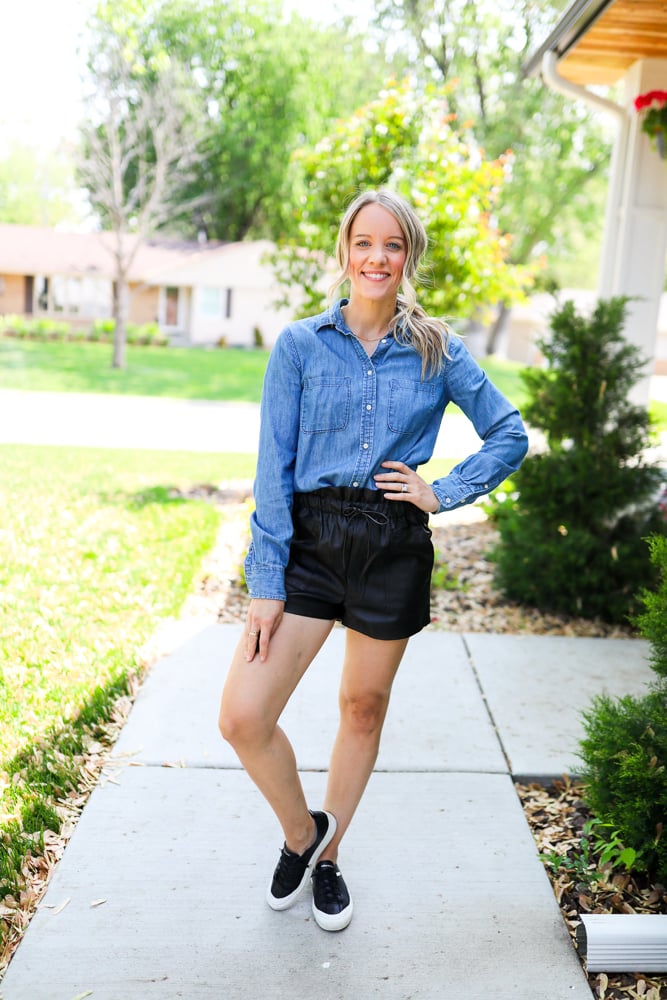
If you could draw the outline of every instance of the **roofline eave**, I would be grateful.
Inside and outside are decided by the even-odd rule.
[[[522,70],[523,76],[534,77],[540,75],[543,57],[545,53],[551,51],[555,52],[558,58],[562,58],[590,28],[593,24],[613,2],[613,0],[575,0],[566,11],[552,32],[544,42],[523,65]]]

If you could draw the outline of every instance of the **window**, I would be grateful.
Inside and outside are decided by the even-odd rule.
[[[50,311],[61,313],[65,312],[66,301],[67,279],[59,276],[53,276],[51,283],[51,290]]]
[[[112,283],[106,279],[83,277],[73,277],[36,275],[34,279],[32,295],[35,313],[57,313],[65,316],[93,318],[111,315]]]
[[[111,298],[112,294],[111,282],[103,279],[84,277],[79,280],[78,300],[81,317],[92,318],[103,316],[110,316],[112,312]]]
[[[222,289],[209,287],[204,287],[201,292],[200,312],[202,316],[210,318],[220,318],[222,315]]]
[[[35,307],[37,312],[49,312],[49,281],[48,277],[39,275],[34,280]]]

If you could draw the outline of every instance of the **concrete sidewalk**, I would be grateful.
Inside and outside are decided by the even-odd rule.
[[[35,444],[103,448],[132,448],[215,453],[256,453],[259,433],[259,404],[114,395],[35,392],[0,389],[0,443]],[[482,443],[468,419],[458,411],[445,412],[434,450],[433,458],[455,459],[464,458],[478,450]],[[667,431],[650,451],[649,460],[667,466]],[[655,376],[652,382],[654,399],[666,392],[667,378]],[[529,428],[530,444],[539,444],[540,435]]]
[[[103,448],[136,448],[207,452],[256,453],[259,431],[259,408],[257,404],[93,394],[30,392],[0,389],[0,443],[63,445]],[[444,419],[433,457],[446,458],[464,457],[480,448],[481,442],[468,420],[459,413],[447,413]]]
[[[0,990],[2,1000],[313,1000],[591,1000],[591,991],[572,946],[513,786],[513,776],[576,773],[580,715],[596,693],[642,693],[652,678],[644,641],[442,633],[430,627],[412,640],[396,680],[379,759],[339,860],[356,902],[350,927],[337,935],[321,931],[314,922],[307,894],[285,913],[270,911],[263,897],[283,838],[272,814],[216,731],[219,692],[241,626],[201,623],[178,638],[149,674],[114,752],[115,772],[94,790],[42,904],[11,963]],[[321,804],[337,712],[336,699],[345,630],[336,628],[283,714],[313,808]]]

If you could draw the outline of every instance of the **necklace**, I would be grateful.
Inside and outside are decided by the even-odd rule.
[[[363,343],[375,343],[380,341],[389,336],[389,329],[388,329],[378,337],[369,338],[356,334],[348,325],[348,328],[354,337]],[[343,319],[347,322],[345,313],[345,309],[341,309]]]
[[[372,338],[366,338],[359,335],[351,331],[353,336],[360,341],[364,343],[374,343],[384,339],[388,335],[388,331],[382,334],[378,337]]]

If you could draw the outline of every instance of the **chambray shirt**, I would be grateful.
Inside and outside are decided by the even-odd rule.
[[[251,516],[251,543],[245,562],[246,581],[251,596],[285,600],[284,576],[292,533],[292,505],[294,492],[308,492],[324,487],[353,487],[377,489],[373,474],[390,470],[380,468],[384,460],[402,461],[414,470],[431,458],[445,408],[451,401],[457,404],[470,420],[483,443],[479,450],[431,485],[439,501],[439,512],[453,510],[492,490],[518,468],[527,450],[527,436],[519,412],[495,387],[458,337],[451,336],[441,372],[421,378],[422,358],[414,348],[386,336],[370,358],[346,324],[340,308],[348,301],[344,299],[322,314],[292,323],[281,332],[271,353],[263,386],[257,472],[254,486],[255,510]]]

